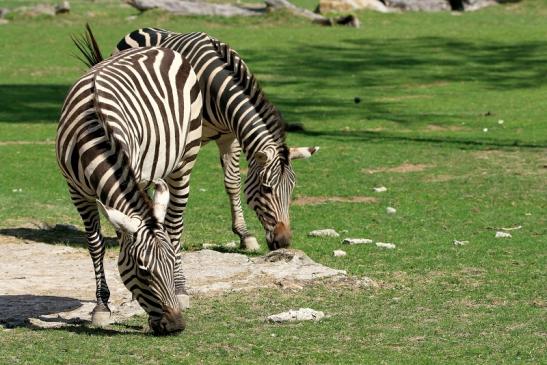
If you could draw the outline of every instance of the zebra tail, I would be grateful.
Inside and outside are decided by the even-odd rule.
[[[80,52],[82,53],[83,57],[77,56],[75,57],[77,58],[90,68],[104,60],[97,42],[88,23],[86,23],[86,31],[83,35],[77,36],[72,35],[71,38],[74,43]]]

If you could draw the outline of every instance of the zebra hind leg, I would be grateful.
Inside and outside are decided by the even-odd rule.
[[[82,218],[85,227],[88,244],[88,249],[93,262],[96,284],[96,297],[97,303],[92,312],[92,324],[98,326],[106,326],[110,321],[111,312],[108,304],[110,293],[106,280],[103,261],[105,253],[105,246],[104,239],[100,232],[100,221],[98,208],[95,202],[90,202],[78,194],[71,191],[71,197],[76,207]]]
[[[240,196],[241,178],[239,164],[241,152],[241,148],[238,141],[234,138],[231,142],[220,139],[216,141],[220,152],[220,160],[224,175],[224,181],[225,189],[229,197],[231,210],[232,222],[232,230],[240,239],[240,248],[249,251],[258,251],[260,247],[257,240],[247,229],[242,209]]]

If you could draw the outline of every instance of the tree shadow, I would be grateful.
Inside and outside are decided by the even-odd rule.
[[[290,97],[273,94],[270,98],[285,115],[288,122],[306,119],[318,129],[331,115],[342,116],[348,120],[366,122],[370,120],[383,120],[397,123],[406,127],[413,127],[427,123],[442,124],[460,124],[481,116],[491,110],[470,112],[461,105],[460,110],[448,111],[439,107],[439,112],[431,112],[437,100],[450,98],[454,104],[460,99],[465,100],[466,95],[458,95],[456,84],[472,84],[476,90],[487,93],[541,88],[547,86],[547,67],[545,61],[547,50],[547,41],[526,41],[515,43],[480,38],[469,40],[439,36],[429,37],[377,39],[373,38],[347,39],[327,44],[295,42],[288,48],[274,47],[257,50],[243,49],[241,53],[255,73],[278,76],[268,78],[264,83],[265,87],[288,88],[292,91]],[[392,91],[396,95],[427,97],[431,104],[426,111],[408,107],[408,99],[387,98]],[[337,92],[350,89],[363,101],[357,102],[347,97],[347,92]],[[381,134],[363,135],[359,138],[380,138]],[[333,90],[328,93],[314,93],[314,90]],[[514,141],[503,141],[503,146]]]
[[[70,86],[66,85],[46,84],[41,85],[25,84],[0,84],[0,122],[4,122],[15,123],[20,122],[35,123],[42,122],[57,123],[63,101]]]
[[[357,140],[364,141],[371,143],[380,143],[386,141],[401,141],[414,142],[448,144],[456,146],[462,149],[506,148],[516,147],[537,148],[542,149],[547,147],[547,143],[528,143],[516,140],[512,141],[506,141],[484,140],[444,137],[430,137],[410,136],[391,134],[383,132],[367,131],[314,131],[302,130],[293,133],[339,141]]]
[[[11,236],[26,241],[51,244],[59,244],[68,245],[74,247],[78,247],[87,248],[87,240],[85,232],[80,230],[73,226],[62,224],[56,224],[55,226],[39,225],[35,228],[26,227],[12,228],[4,228],[0,229],[0,235]],[[106,247],[115,247],[119,245],[117,239],[113,237],[105,237],[105,241]]]

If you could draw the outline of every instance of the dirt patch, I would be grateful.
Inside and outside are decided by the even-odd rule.
[[[461,126],[453,125],[446,126],[442,126],[434,124],[429,124],[431,125],[427,125],[426,130],[429,131],[439,132],[446,131],[461,131],[466,130],[466,128]]]
[[[55,141],[0,141],[0,146],[19,145],[51,145],[55,144]]]
[[[433,165],[422,164],[402,163],[404,164],[394,167],[384,167],[373,169],[363,169],[362,172],[370,174],[381,173],[385,172],[392,173],[404,173],[419,172],[433,167]]]
[[[300,197],[293,200],[292,205],[300,206],[307,205],[316,205],[320,204],[336,202],[349,203],[375,203],[378,201],[376,197],[360,196],[343,197],[333,196],[316,196],[312,197]]]
[[[39,231],[30,236],[27,228],[15,228],[10,230],[2,229],[0,233],[0,324],[10,327],[31,324],[38,327],[59,327],[90,322],[90,314],[95,304],[95,282],[91,260],[86,248],[51,244],[38,241]],[[345,271],[333,269],[316,263],[299,250],[279,250],[261,257],[250,257],[237,253],[224,253],[208,250],[183,253],[183,265],[190,295],[215,295],[227,292],[265,288],[297,289],[311,284],[316,280],[328,278],[335,281],[348,279]],[[118,273],[116,255],[109,254],[105,259],[105,269],[111,295],[112,322],[119,322],[133,315],[144,313],[138,304],[131,300],[131,294],[122,283]],[[16,233],[27,238],[15,237]],[[51,238],[46,235],[44,242]]]

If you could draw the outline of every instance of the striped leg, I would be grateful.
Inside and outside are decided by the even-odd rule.
[[[254,251],[259,250],[260,247],[256,239],[247,229],[243,214],[240,197],[241,177],[240,172],[239,161],[241,152],[241,148],[237,139],[232,135],[226,135],[227,138],[221,138],[217,140],[217,144],[220,151],[220,160],[224,173],[224,181],[225,189],[229,197],[232,217],[232,231],[240,237],[240,247],[245,250]]]
[[[92,324],[102,326],[107,324],[111,313],[108,304],[110,293],[106,280],[103,261],[105,253],[105,245],[103,236],[101,234],[100,217],[96,202],[91,202],[70,187],[70,195],[84,223],[87,239],[89,252],[93,262],[96,284],[96,296],[97,304],[92,313]]]
[[[186,288],[186,279],[184,275],[182,267],[181,246],[180,240],[184,226],[184,211],[186,207],[189,195],[189,183],[191,170],[195,161],[195,155],[192,161],[183,165],[181,168],[169,175],[166,179],[170,192],[170,199],[165,220],[165,226],[169,235],[176,254],[175,269],[174,277],[175,283],[175,290],[181,309],[185,309],[189,307],[189,298]]]

